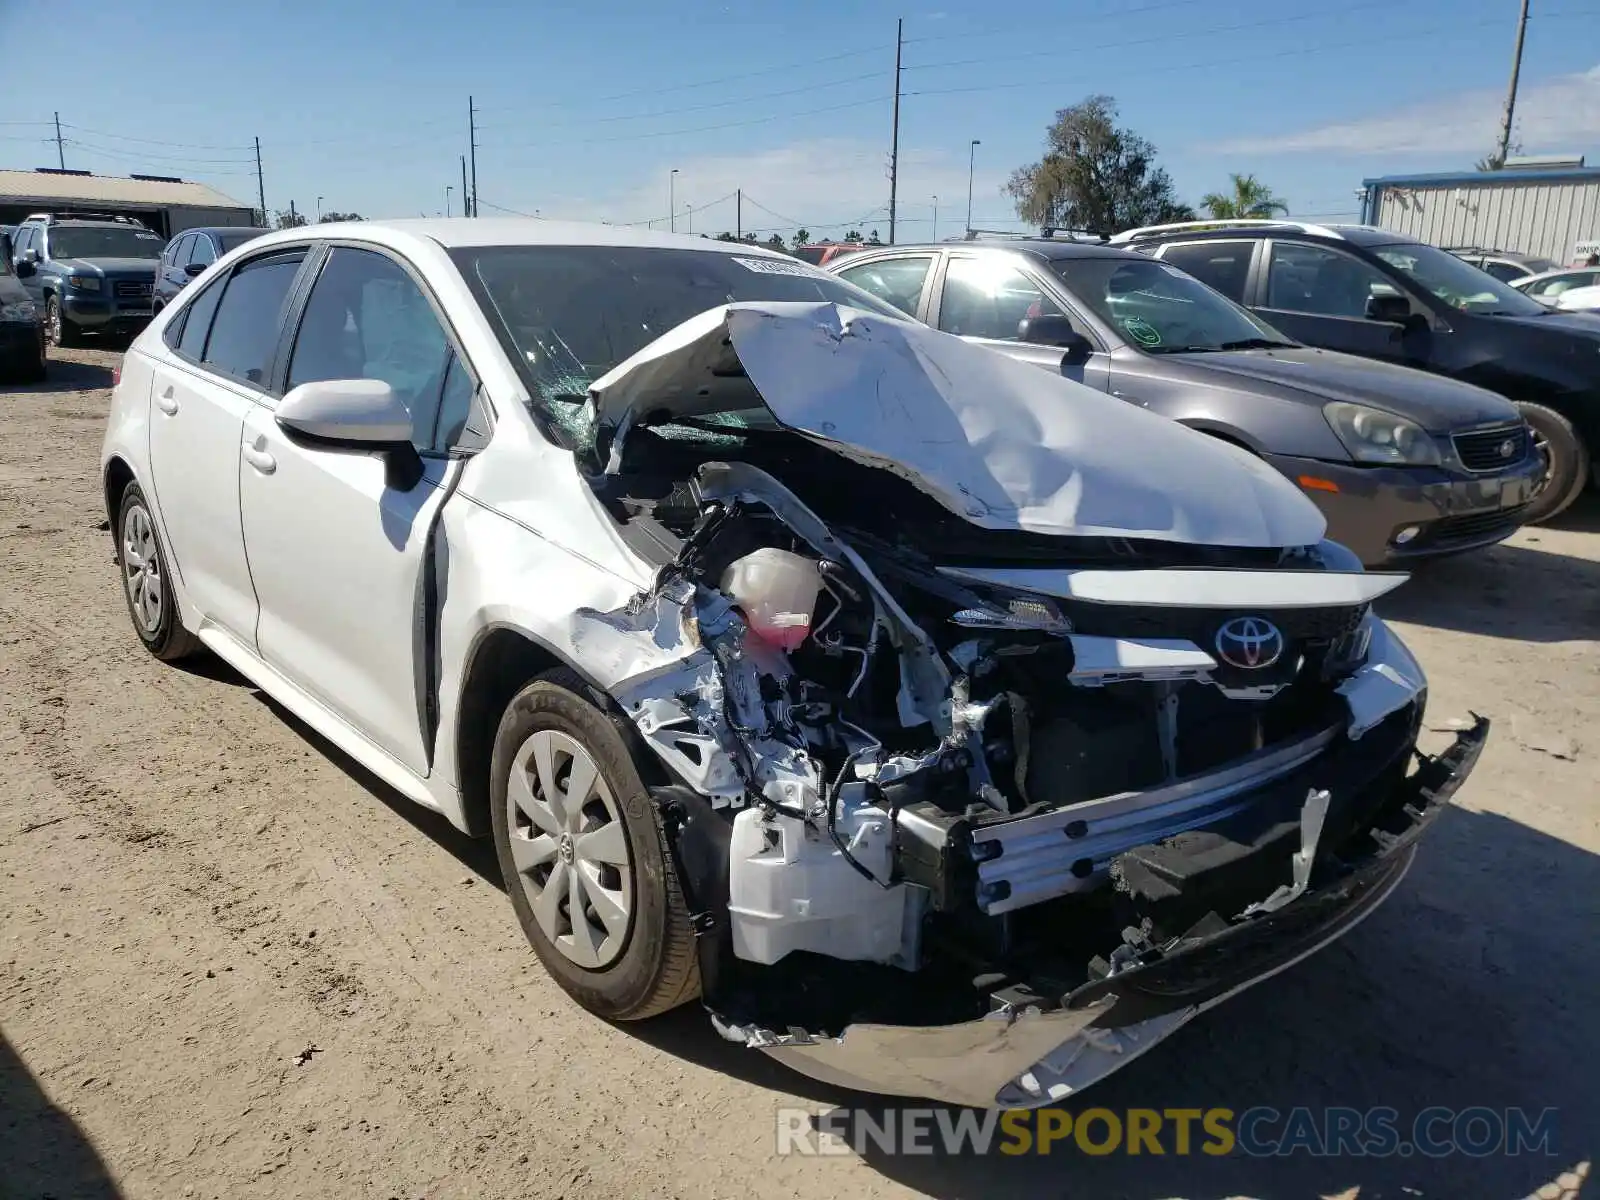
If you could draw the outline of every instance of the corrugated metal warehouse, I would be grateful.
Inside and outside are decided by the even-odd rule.
[[[1366,180],[1361,222],[1401,232],[1441,247],[1472,246],[1542,256],[1564,265],[1600,249],[1600,169],[1579,166],[1541,169],[1509,168],[1500,170],[1384,177]]]
[[[38,170],[0,170],[0,224],[13,225],[35,212],[69,209],[86,210],[129,216],[169,238],[186,229],[205,226],[251,226],[256,224],[255,210],[203,184],[170,177],[143,175],[124,177],[96,176],[86,171]]]

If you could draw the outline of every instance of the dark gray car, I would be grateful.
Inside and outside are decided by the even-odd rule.
[[[188,283],[224,254],[270,231],[263,227],[205,227],[186,230],[175,236],[162,253],[157,269],[154,287],[153,311],[158,314]]]
[[[932,326],[974,340],[1157,412],[1257,454],[1298,484],[1326,514],[1330,537],[1350,547],[1369,565],[1390,564],[1495,544],[1515,530],[1545,471],[1527,426],[1510,402],[1486,390],[1405,367],[1302,346],[1179,269],[1130,251],[1067,240],[1040,239],[866,250],[827,268]]]

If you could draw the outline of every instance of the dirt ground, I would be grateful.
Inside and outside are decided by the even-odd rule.
[[[128,626],[101,511],[97,458],[115,353],[60,353],[48,386],[0,391],[0,863],[0,1197],[340,1197],[941,1197],[1523,1197],[1592,1158],[1600,1122],[1600,956],[1600,506],[1592,499],[1555,527],[1524,531],[1496,550],[1426,568],[1386,606],[1431,675],[1430,726],[1475,709],[1496,721],[1483,762],[1392,901],[1344,942],[1203,1018],[1074,1107],[1389,1106],[1409,1115],[1429,1105],[1558,1108],[1552,1157],[1343,1158],[1003,1157],[775,1156],[775,1109],[878,1102],[811,1083],[715,1036],[697,1007],[636,1027],[614,1028],[579,1011],[542,973],[499,890],[492,854],[385,789],[216,661],[177,670],[148,658]]]

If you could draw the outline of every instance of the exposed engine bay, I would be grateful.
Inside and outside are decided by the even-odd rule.
[[[621,612],[582,614],[612,632],[649,638],[664,660],[627,677],[611,691],[666,774],[657,792],[698,935],[704,999],[725,1037],[789,1053],[793,1066],[842,1082],[897,1091],[880,1070],[855,1074],[826,1052],[845,1045],[905,1066],[906,1049],[882,1050],[885,1027],[940,1027],[954,1040],[931,1056],[956,1057],[1008,1027],[1025,1065],[1078,1035],[1077,1073],[1115,1032],[1181,1020],[1257,973],[1236,954],[1161,982],[1191,950],[1272,930],[1275,949],[1331,895],[1338,920],[1385,896],[1409,863],[1409,844],[1471,765],[1411,764],[1426,691],[1420,668],[1369,607],[1403,577],[1370,575],[1333,543],[1265,546],[979,528],[916,480],[787,427],[633,412],[598,433],[590,484],[632,547],[658,567],[654,584]],[[1025,1080],[1005,1071],[947,1099],[1038,1104],[1077,1086],[1066,1066],[1053,1093],[1038,1069]],[[1141,1003],[1109,985],[1142,976],[1157,983]],[[922,1076],[897,1089],[931,1095]]]

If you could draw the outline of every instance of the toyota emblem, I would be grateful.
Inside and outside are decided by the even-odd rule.
[[[1215,647],[1222,661],[1231,666],[1242,669],[1258,669],[1270,666],[1280,658],[1285,648],[1284,636],[1275,625],[1263,618],[1255,617],[1239,617],[1228,621],[1220,627],[1215,638]]]

